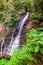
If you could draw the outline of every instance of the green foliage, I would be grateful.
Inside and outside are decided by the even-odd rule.
[[[43,27],[41,27],[36,30],[40,31],[43,31]]]
[[[19,20],[19,16],[15,15],[11,17],[13,18],[8,24],[9,27],[15,26],[13,25]]]
[[[3,17],[3,13],[1,11],[0,13],[0,23],[3,22],[3,18],[1,17]]]
[[[26,12],[31,11],[31,5],[29,1],[30,0],[24,0],[22,3],[22,5],[25,9]]]
[[[39,32],[35,30],[31,29],[33,30],[30,30],[30,33],[28,37],[30,40],[27,40],[27,43],[28,41],[31,46],[32,44],[32,48],[31,47],[30,45],[30,48],[32,49],[33,47],[33,50],[32,51],[35,53],[39,53],[40,55],[40,51],[42,47],[43,49],[43,32]]]
[[[41,12],[32,12],[30,16],[30,17],[35,20],[33,22],[37,23],[42,21],[40,20],[43,20],[43,13]]]
[[[27,44],[23,45],[22,49],[16,50],[15,51],[10,60],[9,61],[4,59],[0,60],[0,65],[32,65],[32,61],[36,63],[40,61],[36,59],[38,58],[34,58],[37,56],[40,56],[41,58],[41,54],[43,57],[43,32],[39,32],[33,29],[31,30],[27,33]]]
[[[34,18],[39,19],[42,15],[42,13],[40,12],[32,12],[31,17],[32,18]]]
[[[36,63],[40,60],[39,59],[37,60],[36,56],[40,57],[39,56],[41,57],[41,54],[43,57],[43,32],[39,32],[33,29],[31,30],[27,33],[27,41],[25,45],[23,45],[22,49],[21,49],[14,51],[14,53],[11,58],[10,60],[2,59],[0,59],[0,65],[32,65],[32,61]],[[4,22],[8,22],[8,24],[11,28],[19,19],[20,18],[18,14],[21,14],[28,11],[35,11],[36,5],[37,4],[35,0],[21,0],[23,1],[19,0],[8,0],[8,2],[5,0],[0,0],[0,23]],[[38,12],[32,12],[31,17],[31,18],[35,19],[35,22],[39,22],[40,21],[36,19],[43,18],[43,14]],[[39,0],[38,4],[39,2],[39,6],[38,6],[40,11],[42,11],[43,9],[43,2],[42,4],[43,1],[41,0]],[[42,31],[42,28],[41,29]]]
[[[32,22],[36,23],[41,22],[37,19],[36,19]]]
[[[35,9],[36,7],[35,7],[35,3],[37,2],[33,0],[23,0],[22,2],[21,0],[8,0],[9,1],[5,0],[3,1],[3,0],[0,0],[0,12],[2,13],[0,15],[1,17],[0,17],[0,21],[2,23],[2,22],[11,22],[11,23],[9,23],[9,25],[14,26],[12,24],[14,24],[14,22],[12,20],[13,18],[12,16],[14,15],[14,20],[15,20],[16,13],[18,15],[18,14],[22,14],[28,11],[35,11]],[[43,15],[40,14],[39,13],[34,13],[31,15],[32,18],[40,18],[40,17],[43,18]],[[40,4],[40,3],[42,3],[43,1],[42,0],[41,1],[39,0],[39,9],[43,9],[42,7],[42,4]],[[19,17],[19,16],[18,17]],[[11,21],[12,21],[12,22]]]
[[[8,23],[9,24],[9,26],[13,26],[17,20],[19,20],[19,17],[16,11],[16,9],[15,10],[14,3],[13,2],[12,3],[8,1],[8,2],[5,0],[4,3],[3,0],[1,1],[0,2],[2,2],[0,3],[1,4],[1,6],[0,6],[0,11],[1,13],[0,13],[0,21],[2,23],[3,22],[6,23],[6,22],[10,22]],[[5,6],[4,4],[6,4]],[[1,3],[2,3],[2,4]],[[3,6],[2,5],[3,5]]]
[[[5,59],[1,59],[0,61],[0,65],[6,65],[8,62],[9,61]]]
[[[43,10],[43,0],[39,0],[39,7],[42,12]]]

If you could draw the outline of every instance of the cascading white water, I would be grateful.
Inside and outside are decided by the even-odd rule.
[[[23,20],[20,21],[19,26],[19,31],[16,38],[15,39],[12,44],[12,49],[11,47],[10,56],[14,51],[15,48],[16,50],[19,46],[21,33],[24,25],[27,19],[28,19],[29,13],[27,13]]]
[[[2,49],[4,42],[4,37],[3,40],[1,44],[1,55],[2,53]]]
[[[28,18],[29,14],[28,11],[26,15],[27,16],[23,17],[25,18],[20,21],[18,26],[19,30],[17,35],[14,41],[13,35],[12,34],[11,41],[8,47],[9,49],[8,50],[8,54],[11,55],[12,55],[12,54],[14,51],[14,49],[18,49],[20,44],[20,39],[23,27]]]

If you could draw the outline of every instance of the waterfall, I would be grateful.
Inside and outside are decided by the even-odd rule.
[[[13,36],[15,35],[13,33],[11,39],[11,40],[8,46],[7,54],[8,52],[9,56],[10,54],[11,56],[14,51],[14,49],[18,49],[20,44],[21,35],[23,28],[24,25],[28,18],[29,14],[28,11],[24,18],[20,21],[18,26],[19,30],[16,37],[15,36],[15,40]]]

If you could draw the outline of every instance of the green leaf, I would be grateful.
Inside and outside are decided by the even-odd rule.
[[[40,49],[39,45],[35,47],[35,53],[37,53]]]

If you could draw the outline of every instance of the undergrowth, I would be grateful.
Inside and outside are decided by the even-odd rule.
[[[36,63],[36,64],[40,62],[39,58],[38,60],[37,57],[41,57],[42,56],[43,58],[43,32],[39,32],[36,30],[33,29],[31,30],[26,33],[27,37],[27,43],[24,45],[23,45],[22,49],[21,49],[14,51],[14,53],[11,58],[10,60],[2,59],[0,61],[0,65],[32,65],[32,62]]]

